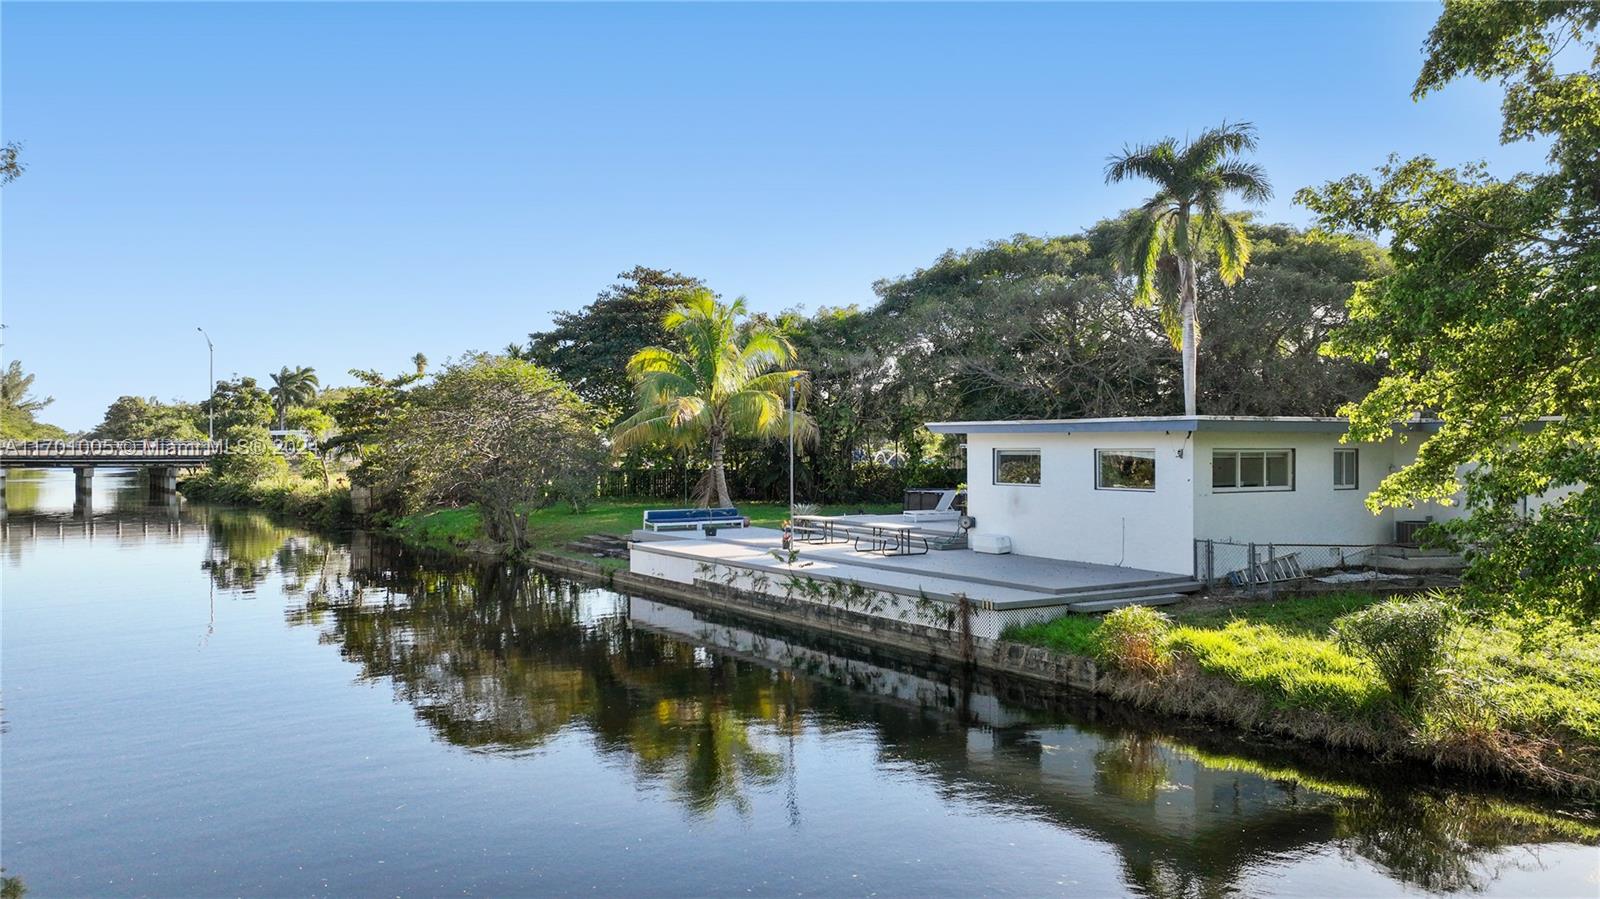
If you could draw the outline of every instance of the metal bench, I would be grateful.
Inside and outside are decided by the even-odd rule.
[[[736,507],[719,508],[673,509],[646,510],[643,514],[643,528],[649,531],[695,530],[703,533],[709,530],[713,531],[724,528],[735,529],[749,527],[749,519],[741,514]]]

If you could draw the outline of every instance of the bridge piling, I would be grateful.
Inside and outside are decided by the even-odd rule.
[[[174,466],[155,466],[148,469],[150,491],[153,497],[165,497],[176,492],[177,477],[178,469]]]

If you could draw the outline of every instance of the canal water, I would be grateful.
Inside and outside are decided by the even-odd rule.
[[[1600,893],[1600,824],[1591,809],[1540,804],[1522,797],[1145,719],[1081,697],[1035,695],[1037,691],[507,568],[424,558],[363,533],[331,538],[245,511],[150,501],[133,473],[100,473],[90,504],[75,503],[71,472],[12,472],[0,569],[0,864],[31,896],[418,895],[1203,895],[1362,896],[1431,893],[1593,897]]]

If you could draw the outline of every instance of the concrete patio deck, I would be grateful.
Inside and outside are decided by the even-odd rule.
[[[634,532],[635,550],[776,576],[799,574],[813,578],[851,582],[887,592],[953,601],[959,595],[996,610],[1059,606],[1064,611],[1099,611],[1127,603],[1158,604],[1174,601],[1201,586],[1191,577],[1164,572],[1013,555],[987,555],[964,549],[905,556],[885,556],[855,551],[849,543],[819,544],[795,543],[799,558],[793,568],[781,558],[782,532],[765,527],[724,531],[710,538],[692,534]]]

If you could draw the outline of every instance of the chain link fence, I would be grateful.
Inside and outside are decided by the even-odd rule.
[[[1247,543],[1210,539],[1198,539],[1194,541],[1196,578],[1211,587],[1273,592],[1277,587],[1314,580],[1335,584],[1343,582],[1354,584],[1378,582],[1394,579],[1393,571],[1418,552],[1416,548],[1390,544]]]

